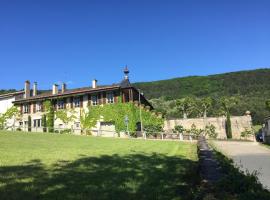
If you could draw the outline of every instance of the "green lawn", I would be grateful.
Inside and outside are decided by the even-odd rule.
[[[29,200],[34,199],[141,199],[193,199],[193,195],[199,180],[197,173],[197,163],[196,144],[180,142],[162,141],[150,141],[106,138],[38,133],[24,133],[0,132],[0,199],[25,199]]]

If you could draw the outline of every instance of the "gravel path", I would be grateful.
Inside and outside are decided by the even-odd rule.
[[[255,142],[246,142],[224,141],[214,141],[213,143],[215,147],[226,155],[234,160],[234,163],[242,169],[246,170],[246,169],[251,173],[256,170],[260,173],[259,174],[258,177],[260,182],[268,189],[270,189],[270,149],[259,144]]]

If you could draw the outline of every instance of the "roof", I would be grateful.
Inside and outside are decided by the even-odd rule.
[[[0,99],[11,97],[13,97],[17,95],[23,94],[25,92],[23,91],[16,91],[18,92],[13,92],[2,94],[0,95]]]
[[[88,87],[72,89],[67,89],[63,94],[60,90],[58,94],[52,94],[52,92],[51,91],[42,93],[35,96],[31,96],[31,97],[25,99],[25,98],[15,100],[14,103],[18,103],[31,101],[45,99],[64,97],[66,97],[74,95],[87,94],[96,93],[96,92],[112,90],[118,89],[121,87],[118,85],[114,85],[110,86],[100,86],[96,88]]]
[[[120,83],[120,87],[123,88],[127,88],[131,87],[131,83],[130,83],[129,79],[125,79]]]

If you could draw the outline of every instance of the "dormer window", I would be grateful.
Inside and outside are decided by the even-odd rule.
[[[92,105],[94,106],[98,105],[98,99],[97,95],[92,95],[91,98]]]
[[[108,92],[107,95],[107,103],[109,104],[114,103],[114,97],[113,92]]]

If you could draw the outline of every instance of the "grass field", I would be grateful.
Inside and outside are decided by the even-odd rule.
[[[194,191],[198,182],[196,144],[166,141],[151,141],[105,138],[37,133],[24,133],[0,132],[0,199],[25,199],[29,200],[34,199],[147,199],[193,199]]]

